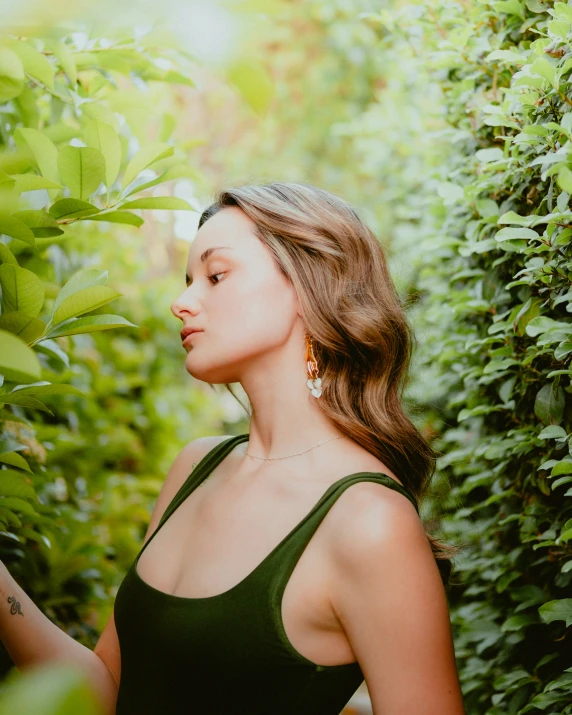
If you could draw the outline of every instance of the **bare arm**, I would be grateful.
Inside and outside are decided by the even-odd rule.
[[[4,564],[0,560],[0,637],[17,669],[21,671],[39,665],[60,661],[72,663],[83,668],[108,715],[115,715],[121,665],[119,644],[112,612],[93,651],[76,641],[51,621],[33,602],[13,578]],[[228,437],[200,437],[186,445],[178,454],[166,477],[154,508],[144,542],[148,539],[157,526],[164,511],[192,470],[193,463],[197,462],[220,441]]]
[[[22,670],[50,662],[63,661],[72,662],[83,669],[88,677],[106,712],[115,714],[116,685],[105,664],[88,648],[76,641],[51,621],[34,603],[13,578],[4,564],[0,561],[0,637],[17,669]]]
[[[334,540],[332,550],[335,576],[332,605],[347,635],[365,678],[375,715],[465,715],[462,694],[458,677],[445,590],[421,521],[413,506],[405,497],[378,484],[363,483],[348,489],[348,508],[353,517]]]

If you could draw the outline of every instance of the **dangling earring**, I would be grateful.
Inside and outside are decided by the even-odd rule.
[[[306,358],[308,378],[307,383],[309,389],[314,397],[318,398],[322,395],[321,383],[322,383],[321,379],[318,375],[318,365],[313,350],[313,338],[308,334],[306,334]]]

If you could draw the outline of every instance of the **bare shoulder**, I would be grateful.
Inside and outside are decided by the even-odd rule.
[[[457,673],[446,595],[436,562],[421,519],[414,506],[402,493],[374,482],[359,482],[347,488],[332,508],[338,510],[328,535],[332,573],[330,598],[333,611],[345,633],[363,672],[375,712],[422,712],[428,715],[464,715],[461,691]]]
[[[183,447],[177,456],[173,464],[175,470],[179,463],[185,467],[196,462],[201,460],[210,451],[219,444],[231,438],[232,435],[203,436],[192,440]],[[171,477],[172,467],[167,476]]]
[[[351,606],[352,598],[344,600],[347,583],[373,583],[373,578],[391,578],[394,568],[396,573],[409,564],[413,569],[419,561],[424,562],[433,578],[436,565],[422,521],[414,506],[408,498],[397,490],[379,483],[366,481],[350,485],[332,506],[330,526],[328,533],[329,558],[335,587],[332,602],[336,614],[342,623],[344,610]],[[377,593],[374,598],[380,598],[384,594]]]
[[[190,441],[179,450],[166,475],[159,493],[151,519],[150,530],[157,524],[164,510],[185,482],[196,465],[213,449],[222,442],[230,438],[230,434],[221,436],[203,436]]]
[[[170,468],[167,473],[157,500],[156,511],[163,510],[172,499],[187,479],[196,465],[213,449],[222,442],[230,438],[230,435],[222,436],[205,436],[194,439],[185,445],[176,456]]]
[[[332,515],[332,553],[343,567],[345,558],[355,563],[356,550],[361,551],[366,559],[369,548],[376,551],[385,544],[395,544],[396,539],[405,538],[410,546],[423,544],[427,540],[421,520],[414,506],[408,498],[398,490],[377,482],[363,481],[348,486],[331,509]]]

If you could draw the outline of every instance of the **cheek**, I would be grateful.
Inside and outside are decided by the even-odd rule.
[[[281,343],[289,334],[296,316],[296,304],[294,290],[291,284],[282,282],[274,276],[248,280],[231,291],[226,291],[223,298],[221,291],[217,306],[217,316],[211,324],[218,337],[222,334],[228,347],[231,343],[234,349],[243,345],[246,349],[259,348],[264,344],[271,346]]]

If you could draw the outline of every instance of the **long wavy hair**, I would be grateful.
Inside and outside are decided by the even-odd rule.
[[[292,283],[299,298],[306,330],[314,338],[314,351],[322,380],[322,394],[317,403],[328,419],[349,437],[387,464],[420,503],[428,489],[436,467],[437,454],[405,413],[402,403],[402,393],[409,380],[409,364],[417,341],[389,272],[383,247],[348,202],[325,190],[304,183],[274,182],[268,184],[227,187],[217,190],[214,202],[203,211],[198,224],[199,229],[213,214],[227,207],[238,207],[253,221],[255,234],[271,252],[279,269]],[[444,584],[448,588],[453,568],[452,559],[459,549],[441,542],[426,532]],[[238,399],[229,384],[224,386]]]

